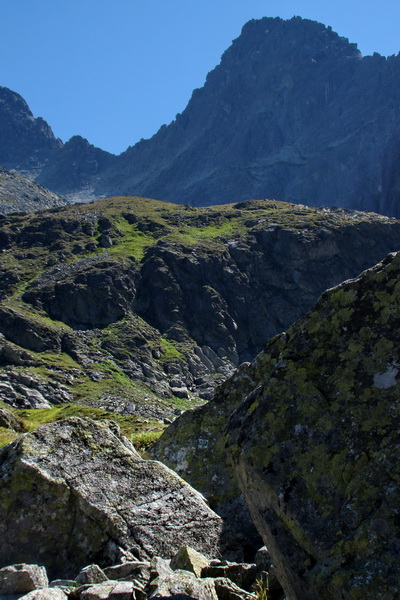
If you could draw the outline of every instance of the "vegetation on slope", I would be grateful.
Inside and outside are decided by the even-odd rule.
[[[0,216],[0,399],[7,399],[7,385],[11,385],[14,399],[7,402],[26,410],[26,387],[30,386],[57,407],[47,410],[48,419],[63,412],[65,402],[73,412],[84,406],[133,418],[162,421],[207,400],[216,384],[224,380],[238,362],[254,355],[269,336],[287,326],[324,288],[368,265],[369,251],[373,248],[372,264],[399,243],[400,229],[398,222],[378,215],[335,209],[320,209],[266,200],[251,201],[209,208],[196,208],[134,197],[118,197],[36,213]],[[352,246],[366,242],[362,255],[356,257]],[[251,331],[252,310],[256,311],[259,322],[253,322]],[[40,412],[28,411],[33,423]],[[277,309],[269,305],[277,293]],[[321,256],[326,261],[321,267],[318,262]],[[274,317],[274,312],[281,311],[284,316]],[[347,254],[342,265],[340,256]]]

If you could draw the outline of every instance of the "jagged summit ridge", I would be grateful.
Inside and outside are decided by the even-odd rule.
[[[61,140],[56,139],[49,125],[40,117],[35,119],[25,100],[18,94],[5,87],[0,87],[0,165],[9,169],[15,169],[22,172],[29,172],[33,175],[38,173],[43,165],[49,158],[52,152],[62,148]]]
[[[399,169],[400,95],[400,56],[383,57],[377,54],[362,57],[356,45],[319,23],[297,17],[287,20],[266,17],[246,23],[241,34],[224,53],[218,66],[209,73],[204,86],[194,91],[186,108],[170,125],[164,125],[150,140],[142,140],[116,158],[81,140],[79,144],[72,140],[48,155],[45,166],[37,177],[39,182],[59,192],[77,196],[138,195],[192,205],[211,205],[262,197],[314,205],[340,206],[384,213],[393,216],[399,216],[400,173]]]

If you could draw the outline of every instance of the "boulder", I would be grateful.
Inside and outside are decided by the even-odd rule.
[[[212,580],[212,581],[218,600],[255,600],[255,595],[245,591],[238,586],[234,583],[228,578],[220,577]]]
[[[371,270],[324,293],[314,308],[287,331],[271,340],[253,365],[253,388],[230,418],[228,452],[255,523],[271,555],[274,569],[289,600],[320,600],[368,598],[395,600],[399,595],[400,484],[398,434],[400,426],[399,344],[400,338],[400,253],[393,253]]]
[[[104,572],[108,579],[113,580],[121,580],[128,581],[137,580],[145,582],[150,579],[150,563],[143,561],[128,561],[121,564],[104,568]]]
[[[83,568],[75,578],[76,582],[82,585],[91,583],[92,584],[102,583],[108,579],[107,575],[103,571],[99,566],[95,564],[91,564]]]
[[[131,582],[124,582],[108,581],[102,583],[96,584],[85,589],[80,594],[80,599],[85,600],[133,600],[134,596],[134,584]]]
[[[218,600],[213,581],[208,579],[199,579],[191,572],[184,570],[176,570],[165,576],[158,578],[151,583],[150,590],[150,598],[161,597],[191,598],[195,600]]]
[[[8,595],[23,594],[39,588],[45,588],[48,584],[48,580],[46,571],[44,567],[33,564],[16,564],[7,566],[0,569],[0,595]]]
[[[201,572],[201,577],[222,578],[227,578],[239,587],[250,592],[259,574],[259,570],[255,564],[237,563],[226,561],[214,561],[212,563],[204,567]]]
[[[174,570],[181,569],[189,571],[193,573],[198,577],[200,577],[202,573],[202,569],[209,565],[209,560],[203,555],[198,552],[187,546],[185,546],[178,551],[178,552],[171,560],[170,567]]]
[[[39,428],[3,448],[0,457],[0,565],[15,561],[37,561],[46,566],[51,578],[64,578],[75,574],[86,565],[94,562],[101,567],[117,563],[130,557],[170,556],[187,544],[209,556],[218,556],[223,522],[205,503],[203,497],[169,469],[160,463],[142,459],[128,442],[114,433],[106,426],[87,419],[72,418]]]
[[[68,600],[68,595],[61,589],[55,587],[53,588],[47,588],[34,590],[21,597],[25,600]]]

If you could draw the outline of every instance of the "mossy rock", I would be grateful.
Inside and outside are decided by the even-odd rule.
[[[400,483],[398,433],[400,425],[400,388],[398,378],[400,359],[400,253],[390,255],[383,262],[360,276],[326,292],[313,309],[281,336],[269,343],[255,366],[254,390],[232,415],[229,427],[228,451],[241,487],[255,522],[272,556],[274,567],[288,598],[295,600],[330,600],[340,598],[355,600],[368,597],[389,600],[397,599],[400,582],[398,559]]]

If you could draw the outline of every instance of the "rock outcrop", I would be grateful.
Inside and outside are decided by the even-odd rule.
[[[273,565],[289,600],[329,600],[341,598],[349,600],[368,596],[385,600],[396,600],[399,588],[399,517],[400,487],[398,434],[400,390],[399,381],[400,253],[389,255],[384,261],[360,276],[325,292],[314,308],[287,331],[271,340],[247,372],[247,389],[251,391],[232,415],[229,426],[228,451],[253,519],[272,556]],[[229,399],[229,385],[224,390]],[[233,397],[237,393],[233,382]]]
[[[222,520],[209,509],[200,495],[163,464],[142,459],[127,440],[119,437],[118,432],[87,419],[73,418],[65,421],[44,426],[3,448],[0,455],[0,566],[14,562],[38,562],[46,567],[51,578],[75,575],[83,566],[96,561],[101,567],[114,564],[123,557],[135,556],[148,558],[157,555],[168,557],[187,544],[211,557],[219,555],[222,530]]]
[[[400,216],[399,200],[400,182],[399,158],[400,106],[400,56],[383,57],[378,54],[362,57],[356,46],[320,23],[295,17],[287,21],[279,18],[265,18],[250,21],[222,56],[220,64],[208,74],[204,87],[195,90],[185,110],[168,125],[163,125],[150,140],[142,140],[117,157],[95,148],[77,135],[64,145],[54,139],[46,124],[32,117],[26,105],[18,95],[4,88],[0,97],[4,109],[0,116],[0,130],[4,131],[4,141],[0,145],[0,164],[9,168],[31,168],[38,181],[55,191],[82,199],[117,194],[135,194],[199,206],[266,197],[291,202],[371,210],[392,216]],[[15,135],[14,122],[22,131],[19,137]],[[37,137],[37,153],[32,140],[33,132]]]

